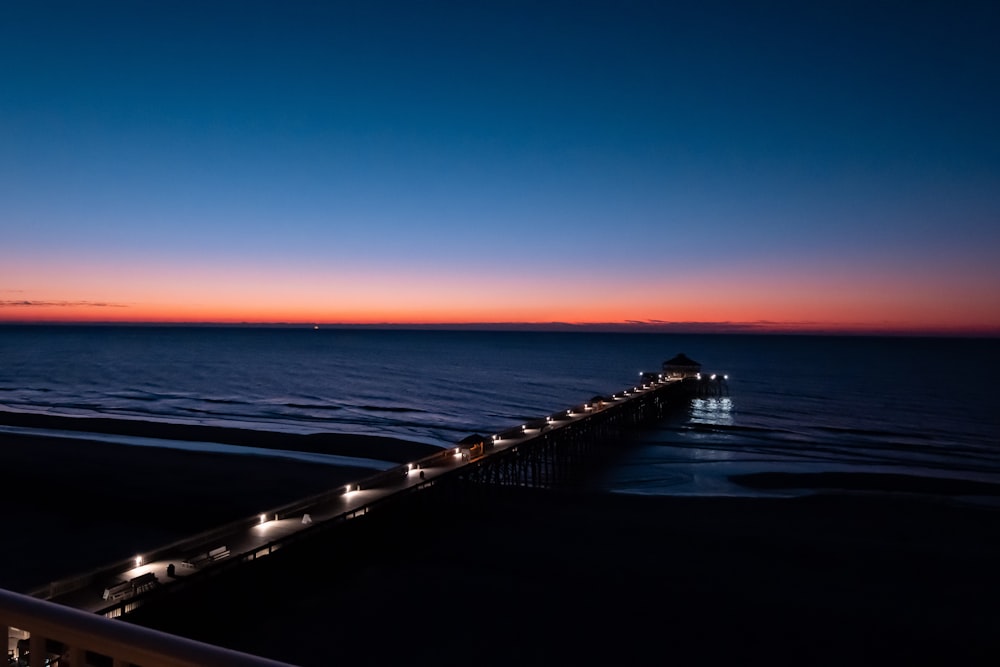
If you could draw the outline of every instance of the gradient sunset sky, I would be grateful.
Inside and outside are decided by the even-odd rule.
[[[1000,333],[1000,4],[991,2],[516,2],[208,2],[56,2],[11,0],[0,9],[0,321],[283,322],[306,323],[604,323],[666,329]]]

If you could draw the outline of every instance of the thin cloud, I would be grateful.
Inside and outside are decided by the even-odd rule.
[[[0,300],[0,307],[13,308],[23,307],[27,308],[36,307],[83,307],[106,308],[128,308],[127,304],[103,302],[85,301],[69,301],[25,300]]]

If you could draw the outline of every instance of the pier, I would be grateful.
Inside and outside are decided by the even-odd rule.
[[[47,664],[141,666],[196,664],[162,656],[155,658],[132,651],[130,639],[91,641],[73,627],[79,619],[70,619],[66,628],[46,617],[45,604],[107,619],[118,619],[166,596],[269,556],[286,547],[363,522],[366,516],[413,504],[425,498],[448,498],[451,502],[501,487],[555,488],[571,481],[592,463],[596,450],[640,426],[662,420],[672,411],[689,404],[691,398],[726,393],[726,376],[702,374],[698,365],[683,358],[680,365],[665,362],[661,371],[641,374],[636,385],[610,395],[595,397],[562,410],[489,435],[472,435],[434,455],[400,465],[364,479],[263,512],[77,576],[53,582],[29,593],[26,600],[15,594],[0,596],[0,630],[7,629],[9,658],[32,666]],[[223,664],[244,665],[265,664],[248,655],[246,663],[231,654]],[[131,626],[129,632],[142,633],[141,627]]]

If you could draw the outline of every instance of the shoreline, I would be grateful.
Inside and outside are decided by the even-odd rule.
[[[327,432],[308,434],[300,434],[235,427],[184,424],[136,419],[101,417],[78,417],[0,410],[0,425],[21,428],[101,434],[162,440],[167,448],[169,441],[201,442],[280,451],[292,451],[366,459],[382,460],[388,463],[405,463],[441,451],[444,447],[388,436]]]

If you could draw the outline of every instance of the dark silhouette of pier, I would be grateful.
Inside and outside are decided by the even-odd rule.
[[[699,365],[684,357],[682,367],[665,362],[661,372],[640,374],[639,384],[611,395],[600,396],[551,414],[490,435],[472,434],[451,448],[352,483],[231,523],[93,571],[51,583],[30,593],[31,597],[112,619],[121,617],[221,575],[241,569],[286,548],[340,532],[363,540],[365,532],[352,527],[376,515],[388,516],[402,508],[435,502],[457,503],[472,495],[510,487],[549,489],[570,484],[599,459],[596,454],[634,429],[665,419],[668,414],[689,405],[692,398],[721,395],[727,391],[725,375],[702,375]],[[59,655],[58,648],[74,649],[79,661],[82,649],[61,644],[66,638],[43,636],[29,626],[34,650],[31,665],[44,645],[55,644],[46,656]],[[15,619],[6,621],[0,605],[0,626],[21,627]]]

